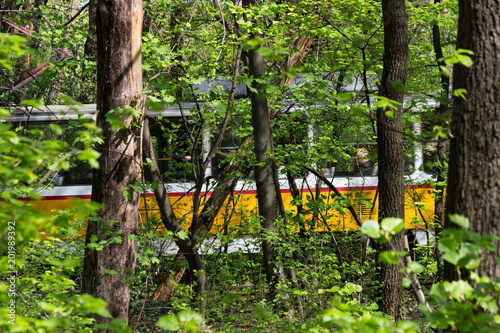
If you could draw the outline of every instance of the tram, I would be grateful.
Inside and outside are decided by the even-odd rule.
[[[347,209],[348,205],[353,207],[361,222],[369,220],[377,220],[378,210],[377,190],[378,180],[376,163],[371,162],[366,170],[356,172],[341,170],[338,165],[328,164],[320,171],[330,184],[318,183],[318,176],[310,172],[301,172],[295,184],[300,189],[302,206],[307,207],[321,198],[324,204],[319,218],[309,227],[319,231],[358,230],[359,226],[352,214]],[[405,176],[406,182],[406,193],[405,224],[407,229],[423,230],[430,227],[434,212],[434,197],[431,186],[424,185],[432,176],[424,167],[424,150],[420,144],[415,144]],[[34,207],[47,213],[68,208],[75,199],[87,201],[91,199],[92,187],[92,168],[82,163],[72,166],[68,171],[54,174],[49,184],[38,189],[42,199],[30,202]],[[177,147],[175,152],[159,153],[158,161],[163,161],[168,165],[162,168],[166,175],[165,182],[175,214],[183,222],[183,228],[188,228],[193,205],[194,184],[178,167],[188,155]],[[234,191],[218,214],[210,233],[228,232],[232,227],[240,227],[249,221],[248,216],[257,215],[256,187],[251,175],[240,177]],[[85,119],[95,122],[96,104],[76,106],[47,106],[37,109],[16,108],[12,109],[11,117],[5,120],[15,126],[38,126],[39,129],[52,123],[62,125],[68,124],[77,119]],[[149,115],[160,123],[167,121],[184,121],[193,116],[192,111],[196,106],[194,102],[182,102],[182,105],[173,105],[157,112],[151,111]],[[152,191],[146,190],[141,197],[140,208],[141,222],[143,226],[152,219],[159,219],[160,214]],[[220,160],[214,159],[207,170],[205,186],[201,194],[206,199],[212,192],[217,180],[217,174],[223,171]],[[296,207],[288,179],[284,173],[279,173],[280,189],[286,211],[294,214]],[[156,144],[161,151],[162,141],[169,140],[182,141],[178,134],[167,139],[152,128],[152,135],[156,137]],[[362,161],[374,148],[367,145],[357,148],[357,157]],[[235,139],[233,137],[222,142],[222,149],[235,148]],[[203,135],[203,152],[209,151],[211,143],[210,135]],[[304,220],[319,212],[312,209],[306,210]],[[420,124],[413,124],[413,131],[419,135],[421,129]],[[307,134],[310,140],[314,140],[314,130]],[[332,185],[340,192],[340,196],[333,191]]]

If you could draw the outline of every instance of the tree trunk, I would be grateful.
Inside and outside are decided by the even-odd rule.
[[[447,140],[439,137],[437,140],[437,159],[438,163],[435,167],[437,175],[435,190],[436,190],[435,205],[434,213],[435,217],[435,233],[438,238],[444,223],[444,185],[446,168],[443,163],[447,161],[446,150]],[[449,111],[449,99],[448,97],[450,85],[450,76],[442,74],[441,77],[441,90],[440,103],[439,107],[436,111],[436,121],[434,121],[432,125],[437,126],[444,126],[445,122],[443,119]],[[436,56],[437,66],[447,66],[442,59],[443,55],[439,25],[435,24],[433,27],[432,38],[433,36],[433,46]],[[434,256],[437,262],[438,280],[443,278],[441,254],[438,249],[436,244],[434,247]],[[440,0],[435,0],[435,3],[440,3]]]
[[[500,23],[499,19],[500,7],[498,0],[460,0],[459,11],[457,48],[474,51],[472,67],[467,68],[459,64],[454,66],[453,89],[465,89],[467,92],[464,98],[457,97],[454,104],[451,127],[452,137],[450,144],[450,158],[446,204],[446,215],[459,214],[468,217],[471,223],[470,230],[479,234],[500,236],[500,89],[500,43],[498,37],[500,33]],[[482,256],[483,260],[477,271],[479,275],[486,275],[493,279],[500,278],[500,265],[495,262],[495,256],[500,256],[500,242],[495,240],[496,248],[491,252],[485,251]],[[452,264],[445,263],[445,279],[450,280],[457,278],[456,271]],[[445,227],[454,227],[448,219],[445,219]]]
[[[409,51],[408,42],[408,16],[405,12],[405,0],[383,0],[382,4],[384,27],[384,66],[379,95],[401,103],[397,110],[393,108],[394,117],[387,116],[386,110],[377,109],[377,117],[379,176],[378,188],[379,192],[379,220],[388,217],[395,217],[404,219],[405,190],[404,179],[404,153],[403,148],[402,123],[404,91],[394,89],[393,82],[398,81],[405,85],[407,72]],[[403,292],[402,283],[401,264],[391,265],[380,262],[380,269],[379,281],[383,284],[379,304],[381,311],[398,319],[400,304]],[[393,237],[392,244],[397,251],[404,251],[404,230]],[[381,249],[386,251],[391,249],[386,245]]]
[[[155,196],[158,202],[162,222],[167,230],[174,232],[182,230],[181,226],[175,215],[164,183],[162,179],[160,170],[155,159],[153,146],[150,133],[148,121],[147,120],[144,126],[143,136],[144,160],[151,160],[151,163],[145,165],[145,171],[151,181],[158,184],[154,190]],[[191,271],[197,276],[196,294],[196,298],[200,303],[200,309],[203,313],[207,302],[202,296],[205,289],[206,282],[206,278],[202,259],[194,242],[189,237],[182,239],[180,238],[175,241],[180,250],[180,254],[182,253],[187,260]],[[164,294],[172,291],[166,286],[162,286],[158,293],[154,295],[159,298],[158,294]],[[176,267],[176,272],[174,276],[182,277],[183,269],[180,267]]]
[[[265,64],[264,57],[257,52],[258,48],[248,52],[249,60],[249,75],[253,76],[251,100],[252,110],[252,119],[255,151],[257,162],[255,169],[255,176],[259,214],[263,219],[263,225],[266,230],[270,232],[276,232],[274,224],[277,216],[276,201],[276,197],[273,174],[272,149],[272,137],[270,125],[270,117],[268,109],[268,103],[263,86],[256,80],[264,78],[265,72]],[[274,299],[276,290],[277,276],[275,272],[276,261],[273,244],[266,239],[262,243],[266,278],[270,291],[270,298]],[[250,38],[258,37],[254,35]]]
[[[96,53],[97,41],[96,32],[97,34],[96,27],[96,23],[97,15],[96,17],[97,8],[97,4],[98,0],[89,0],[88,15],[89,20],[88,31],[88,35],[84,45],[84,50],[85,58],[91,61],[96,61]]]
[[[139,193],[132,190],[129,186],[140,182],[140,163],[138,138],[141,130],[131,122],[139,122],[128,115],[121,116],[124,128],[113,130],[106,120],[106,115],[109,111],[129,106],[142,110],[143,106],[142,91],[141,48],[142,0],[103,0],[99,2],[97,13],[97,29],[98,47],[97,51],[98,69],[97,124],[103,129],[104,143],[97,148],[102,155],[99,160],[100,168],[94,171],[92,200],[103,205],[95,219],[89,219],[86,237],[86,244],[92,243],[94,238],[105,243],[101,251],[86,249],[84,265],[82,292],[104,299],[113,318],[123,318],[128,322],[130,294],[128,287],[130,274],[134,272],[136,265],[136,243],[130,240],[128,236],[136,232],[138,225]],[[124,187],[129,193],[128,197],[124,195]],[[118,272],[110,275],[109,270]]]
[[[238,178],[235,174],[240,168],[245,158],[241,151],[236,154],[240,154],[241,159],[232,162],[226,167],[213,192],[203,206],[201,213],[197,214],[200,204],[193,208],[193,216],[192,223],[189,230],[193,246],[197,246],[196,241],[199,236],[203,236],[204,232],[208,232],[212,228],[214,221],[223,205],[228,195],[233,192],[237,184]],[[205,160],[198,169],[197,182],[197,187],[194,195],[195,200],[199,200],[201,190],[205,177],[205,172],[209,164],[214,157],[218,148],[223,140],[224,134],[230,119],[230,111],[233,105],[235,95],[237,78],[239,71],[242,49],[242,45],[239,45],[233,68],[233,82],[228,101],[226,115],[222,125],[214,143]],[[171,296],[176,284],[178,283],[183,274],[185,269],[176,263],[183,255],[180,249],[174,261],[174,269],[168,270],[153,296],[154,300],[162,299],[166,300]],[[149,130],[145,132],[145,142],[144,151],[149,154],[150,160],[155,161],[154,151],[146,139],[150,140],[149,135]],[[164,206],[171,204],[161,201],[168,200],[168,195],[159,201],[160,210],[165,210]],[[246,146],[251,141],[252,137],[247,137],[242,142],[241,147]],[[161,176],[158,172],[154,180],[163,186]],[[145,168],[148,172],[153,169],[155,162],[151,167],[147,166]],[[162,197],[156,195],[157,199]]]

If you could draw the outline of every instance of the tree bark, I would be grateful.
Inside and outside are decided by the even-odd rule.
[[[268,109],[268,103],[263,86],[257,80],[262,79],[265,75],[265,64],[264,57],[257,52],[258,48],[248,52],[249,64],[249,74],[253,76],[251,100],[252,110],[252,119],[254,139],[254,144],[257,163],[255,167],[255,176],[259,214],[263,219],[263,227],[270,232],[275,232],[276,229],[274,224],[277,216],[276,197],[273,174],[273,163],[271,154],[272,150],[272,136],[270,124],[270,117]],[[271,300],[275,298],[277,275],[274,270],[276,266],[274,248],[271,242],[264,238],[262,245],[267,282],[269,287]],[[250,38],[258,37],[255,35]]]
[[[143,140],[144,154],[144,158],[152,162],[145,165],[145,171],[151,181],[158,184],[154,190],[155,196],[158,203],[162,222],[167,230],[174,232],[182,230],[181,226],[175,215],[164,183],[161,176],[161,173],[156,161],[148,123],[147,121],[143,131],[144,135]],[[207,302],[202,296],[204,290],[206,285],[206,275],[205,277],[203,262],[195,244],[190,237],[182,239],[180,238],[176,240],[176,244],[188,262],[190,268],[197,278],[196,293],[196,298],[200,303],[200,309],[203,313]],[[181,277],[184,270],[180,267],[177,267],[175,276]],[[163,286],[158,293],[163,294],[169,290],[168,286]]]
[[[85,42],[84,47],[84,51],[85,57],[91,61],[96,61],[96,49],[97,45],[96,28],[97,21],[96,23],[97,16],[96,14],[97,10],[98,0],[89,0],[88,13],[89,24],[88,25],[88,35]]]
[[[443,163],[447,161],[446,150],[447,140],[439,137],[437,140],[437,157],[438,165],[435,166],[437,176],[435,188],[436,192],[434,213],[435,217],[435,233],[438,238],[444,224],[444,185],[446,169]],[[439,99],[440,103],[439,108],[436,109],[436,121],[434,121],[432,125],[439,126],[444,126],[443,116],[445,118],[449,111],[449,98],[450,78],[448,75],[442,74],[440,78],[441,84],[442,94]],[[434,51],[436,55],[437,66],[446,66],[443,59],[443,53],[441,43],[441,38],[439,25],[435,24],[432,31],[433,45]],[[434,256],[437,262],[438,279],[442,279],[443,275],[441,253],[439,252],[436,244],[434,247]],[[435,3],[440,3],[440,0],[435,0]]]
[[[141,45],[142,15],[142,0],[103,0],[98,3],[97,14],[97,32],[98,46],[97,51],[98,69],[97,124],[103,129],[104,143],[96,148],[102,153],[99,159],[100,168],[94,171],[92,201],[102,204],[102,208],[94,219],[89,219],[86,236],[86,245],[92,243],[94,238],[105,242],[101,252],[87,248],[84,264],[82,292],[104,299],[113,318],[123,318],[128,322],[130,295],[128,288],[128,277],[134,272],[136,265],[136,242],[129,240],[128,236],[135,233],[138,227],[139,194],[129,186],[140,182],[140,166],[139,147],[140,127],[131,123],[140,121],[127,114],[121,118],[125,127],[118,130],[112,130],[110,124],[106,120],[106,115],[109,111],[130,106],[142,110],[143,106],[142,92]],[[118,274],[109,274],[107,270],[115,270]],[[129,192],[129,196],[124,195],[124,187]],[[109,319],[99,318],[103,323]],[[121,237],[121,242],[117,241],[117,237]]]
[[[384,28],[384,66],[379,95],[401,103],[398,109],[391,109],[395,117],[388,116],[385,109],[377,109],[377,117],[379,176],[378,188],[379,192],[379,220],[388,217],[395,217],[404,219],[404,200],[405,196],[404,173],[404,152],[403,147],[402,124],[404,91],[395,89],[393,84],[396,80],[405,85],[407,72],[409,51],[408,42],[408,16],[405,12],[405,0],[383,0],[382,5]],[[400,304],[403,292],[402,283],[402,275],[399,271],[403,263],[392,265],[380,263],[380,271],[379,280],[382,284],[381,293],[379,304],[381,311],[398,319]],[[392,244],[396,251],[404,251],[404,230],[393,237]],[[382,250],[386,251],[391,249],[385,244]]]
[[[500,235],[500,73],[500,41],[498,37],[500,33],[500,2],[496,0],[459,0],[459,12],[457,48],[474,51],[472,66],[468,68],[458,64],[454,66],[453,89],[465,89],[467,92],[464,98],[457,97],[454,104],[451,127],[452,137],[450,144],[450,158],[446,204],[446,214],[460,214],[469,218],[471,231],[484,235]],[[493,252],[484,252],[482,256],[483,260],[477,270],[479,275],[486,275],[493,279],[500,278],[500,265],[495,262],[495,256],[500,256],[500,242],[495,241],[496,247]],[[457,272],[451,264],[445,263],[445,280],[457,279]],[[454,227],[449,220],[445,217],[445,227]]]
[[[193,214],[192,223],[190,227],[190,237],[195,247],[200,244],[194,244],[199,236],[203,236],[203,232],[207,232],[212,228],[214,221],[223,205],[228,195],[233,192],[237,184],[238,178],[234,173],[238,170],[245,158],[241,151],[236,153],[242,157],[237,161],[233,161],[226,167],[213,192],[208,199],[200,213],[198,215],[199,206],[193,208]],[[230,111],[233,106],[236,88],[237,77],[239,72],[242,45],[239,45],[233,69],[233,82],[228,101],[226,115],[220,130],[212,147],[203,163],[200,163],[199,172],[197,176],[197,187],[194,196],[198,203],[201,191],[201,187],[205,179],[205,172],[209,164],[214,157],[223,139],[230,117]],[[182,256],[182,251],[179,251],[174,261],[174,268],[168,271],[153,295],[154,300],[162,299],[165,300],[169,298],[184,272],[184,269],[176,263]],[[155,160],[154,153],[150,144],[145,142],[144,151],[148,153],[151,160]],[[168,196],[162,197],[156,195],[157,199],[160,198],[159,205],[161,211],[166,204],[163,200],[168,200]],[[246,146],[250,142],[253,137],[247,137],[242,142],[241,147]],[[161,176],[159,173],[154,180],[163,186]],[[146,170],[151,170],[150,166],[146,166]],[[172,275],[169,271],[175,271]]]

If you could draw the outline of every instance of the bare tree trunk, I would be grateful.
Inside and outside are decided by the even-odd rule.
[[[198,214],[200,205],[193,204],[193,216],[192,223],[189,230],[193,246],[197,247],[200,244],[195,244],[197,237],[210,230],[229,193],[233,192],[237,184],[238,177],[234,174],[240,167],[246,157],[238,152],[236,153],[241,155],[241,159],[230,163],[217,183],[213,192],[203,207],[202,211]],[[219,133],[212,147],[205,160],[198,169],[197,182],[197,187],[194,196],[198,203],[202,186],[204,181],[205,172],[210,162],[214,157],[218,148],[222,142],[230,117],[230,112],[234,102],[237,78],[239,71],[242,49],[242,45],[239,45],[233,68],[233,84],[229,96],[226,115]],[[174,261],[173,275],[168,271],[162,281],[153,295],[153,299],[168,299],[172,293],[175,286],[179,281],[185,271],[181,266],[177,265],[177,261],[182,257],[182,251],[179,251]],[[150,156],[151,160],[155,160],[154,153],[149,143],[145,143],[145,150]],[[248,137],[242,141],[242,148],[251,141],[252,137]],[[161,175],[158,174],[154,180],[162,184]],[[160,209],[168,203],[159,202]],[[160,200],[168,200],[167,196]],[[148,136],[149,132],[144,131]],[[145,169],[150,169],[147,165]],[[157,199],[162,197],[157,195]]]
[[[215,189],[205,204],[199,218],[199,224],[196,233],[197,235],[202,234],[203,231],[209,231],[211,228],[215,219],[229,194],[233,191],[236,186],[238,178],[234,174],[240,167],[240,163],[232,162],[227,168],[215,187]],[[185,269],[176,263],[183,257],[183,251],[179,250],[174,260],[174,267],[168,271],[162,279],[162,281],[156,289],[152,298],[154,300],[167,300],[172,294],[176,284],[180,281],[184,273]],[[155,194],[161,210],[161,205],[164,205],[163,200],[159,195]]]
[[[144,126],[143,135],[144,158],[151,161],[151,164],[146,164],[144,168],[151,181],[158,184],[155,188],[154,191],[158,204],[162,221],[166,229],[173,232],[177,232],[183,229],[174,214],[166,188],[161,177],[161,173],[156,161],[148,123],[147,121]],[[190,238],[181,239],[179,238],[176,243],[180,250],[179,254],[183,254],[187,260],[191,270],[197,277],[196,294],[196,298],[200,303],[200,309],[203,313],[206,305],[206,300],[201,296],[205,289],[206,283],[203,262],[195,244]],[[164,294],[169,292],[169,288],[163,285],[157,294]],[[179,267],[175,275],[181,277],[184,270]]]
[[[457,48],[474,51],[472,66],[468,68],[458,64],[454,66],[453,88],[466,90],[466,96],[455,100],[451,126],[452,138],[450,144],[450,157],[446,206],[446,214],[460,214],[470,218],[470,230],[479,234],[500,236],[500,89],[500,44],[498,38],[492,36],[500,36],[500,23],[498,15],[500,11],[500,3],[496,0],[459,0],[459,12]],[[482,261],[476,272],[480,275],[486,275],[493,279],[500,278],[500,266],[495,260],[495,256],[500,256],[500,243],[497,239],[495,250],[483,252]],[[457,279],[457,271],[451,264],[445,263],[445,280]],[[445,228],[454,227],[449,220],[445,218]]]
[[[272,137],[270,125],[270,117],[268,109],[268,103],[263,86],[257,80],[264,77],[265,73],[265,64],[263,56],[257,52],[258,48],[248,52],[249,64],[249,74],[253,76],[252,87],[253,91],[251,95],[253,129],[255,152],[257,160],[257,164],[255,167],[255,176],[259,214],[263,219],[263,225],[266,230],[275,233],[276,229],[274,224],[277,216],[276,195],[273,176],[272,145]],[[274,300],[278,275],[275,271],[276,265],[276,259],[273,244],[265,238],[262,243],[266,278],[270,292],[270,298]],[[250,38],[258,37],[255,35]]]
[[[436,237],[438,237],[444,223],[444,187],[443,183],[445,180],[444,175],[447,170],[444,166],[444,162],[447,160],[446,151],[447,141],[442,138],[437,138],[437,160],[438,164],[435,168],[437,175],[435,190],[436,190],[435,207],[435,223]],[[440,97],[440,103],[439,107],[436,111],[437,121],[434,122],[434,125],[442,126],[445,123],[442,118],[449,112],[449,99],[448,97],[450,85],[450,78],[446,75],[441,75],[441,84],[442,94]],[[446,66],[442,59],[443,55],[439,25],[435,24],[433,27],[432,38],[433,36],[433,46],[436,56],[438,66]],[[438,278],[443,278],[441,255],[438,250],[436,245],[434,248],[434,255],[437,262]],[[436,3],[440,3],[440,0],[435,0]]]
[[[377,109],[377,136],[379,169],[379,180],[378,184],[379,196],[379,220],[388,217],[395,217],[404,219],[404,200],[405,196],[404,173],[404,152],[403,147],[402,124],[404,91],[395,89],[394,84],[398,81],[405,85],[407,72],[409,51],[408,42],[408,16],[405,12],[405,0],[383,0],[382,5],[384,28],[384,65],[379,95],[401,103],[397,110],[392,108],[393,117],[387,115],[385,110]],[[398,319],[400,304],[403,293],[401,268],[403,263],[392,265],[380,263],[379,281],[383,284],[379,304],[381,311]],[[392,243],[396,251],[404,251],[404,230],[393,237]],[[383,245],[382,250],[391,250],[387,245]]]
[[[96,58],[97,39],[96,32],[97,34],[96,27],[96,23],[97,16],[96,18],[97,6],[98,0],[89,0],[89,5],[88,9],[89,17],[88,15],[89,20],[88,29],[88,35],[84,45],[84,53],[86,58],[95,62]]]
[[[84,264],[82,292],[104,299],[113,318],[124,318],[128,323],[130,295],[128,286],[130,274],[135,272],[137,244],[127,236],[136,233],[138,224],[139,194],[129,186],[140,182],[140,167],[139,146],[140,128],[131,123],[141,120],[133,119],[131,115],[122,116],[124,127],[114,131],[106,120],[106,114],[110,111],[129,106],[141,110],[143,109],[141,55],[142,0],[103,0],[99,3],[97,14],[98,50],[97,48],[98,71],[97,124],[103,129],[104,143],[97,148],[101,154],[99,161],[100,168],[94,171],[92,200],[102,204],[102,208],[95,219],[89,219],[86,237],[86,245],[94,242],[93,237],[105,242],[101,252],[87,248]],[[129,196],[124,195],[124,187],[128,190]],[[113,270],[117,274],[108,274]],[[108,321],[101,317],[99,321]]]

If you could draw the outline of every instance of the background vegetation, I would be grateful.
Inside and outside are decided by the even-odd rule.
[[[138,246],[136,271],[126,276],[130,296],[130,319],[100,320],[111,316],[103,300],[82,293],[84,252],[124,241],[118,232],[107,243],[96,237],[86,242],[81,231],[100,208],[96,203],[78,202],[75,207],[48,215],[33,208],[29,201],[41,199],[37,192],[55,171],[68,170],[78,162],[99,167],[97,147],[103,141],[100,127],[82,120],[73,122],[68,129],[55,124],[45,128],[0,123],[0,203],[1,331],[55,332],[108,330],[117,332],[192,331],[200,330],[230,332],[344,331],[349,332],[431,332],[436,331],[499,332],[499,276],[479,275],[477,269],[484,254],[493,251],[498,238],[469,232],[469,220],[454,214],[449,219],[460,229],[448,228],[428,246],[413,245],[408,253],[413,259],[402,267],[404,291],[397,321],[378,310],[383,283],[377,278],[381,261],[396,264],[407,254],[396,251],[376,251],[367,246],[367,235],[380,244],[393,244],[392,237],[402,230],[401,220],[389,218],[379,223],[365,223],[360,231],[317,231],[330,213],[349,217],[348,206],[362,203],[370,209],[373,203],[354,191],[343,197],[321,195],[315,191],[322,184],[304,184],[312,199],[306,202],[294,194],[293,210],[278,213],[273,233],[266,229],[256,211],[248,211],[240,225],[221,229],[212,245],[196,251],[202,259],[207,284],[201,295],[197,294],[198,272],[177,256],[166,256],[157,246],[190,239],[195,247],[207,236],[207,230],[155,231],[161,221],[151,217],[151,230],[131,236]],[[266,94],[274,143],[275,169],[292,183],[305,179],[305,170],[322,171],[334,164],[340,172],[352,171],[356,148],[376,146],[376,108],[397,109],[393,100],[376,98],[383,70],[384,32],[380,1],[279,1],[238,5],[219,1],[161,1],[145,2],[142,41],[143,87],[152,110],[184,100],[198,103],[187,123],[162,122],[156,136],[169,144],[153,143],[156,155],[190,155],[194,159],[175,162],[175,168],[192,181],[203,180],[200,134],[225,138],[214,159],[218,166],[218,180],[236,164],[232,177],[251,180],[250,171],[257,163],[252,142],[242,145],[253,133],[250,94]],[[96,45],[95,3],[50,1],[18,3],[0,0],[0,89],[0,117],[8,118],[14,105],[29,108],[52,104],[96,103]],[[452,64],[471,66],[470,52],[456,49],[458,6],[456,1],[407,1],[410,58],[406,84],[394,82],[406,95],[403,114],[405,153],[410,160],[416,144],[422,144],[428,153],[449,139],[450,110],[435,107],[435,101],[452,106],[440,78],[452,76]],[[446,183],[447,157],[432,157],[424,167],[435,175],[425,183],[433,194],[441,194]],[[247,87],[248,94],[231,96],[231,91],[218,88],[203,94],[195,93],[196,84],[226,79]],[[276,285],[266,278],[264,253],[251,251],[265,241],[274,245]],[[265,58],[265,77],[257,78],[249,72],[249,54],[259,46],[258,53]],[[443,282],[442,260],[448,261],[461,279]],[[417,278],[429,304],[419,304],[410,288]],[[170,297],[157,298],[157,288],[167,281],[174,287]],[[441,229],[442,215],[423,220],[430,228]],[[236,252],[227,251],[237,240],[248,246]],[[435,37],[439,39],[444,57],[438,61]],[[412,125],[424,123],[422,134],[414,134]],[[15,325],[8,307],[15,298]],[[457,99],[467,93],[461,90],[452,92]],[[255,81],[262,85],[262,91],[254,90]],[[418,200],[405,203],[418,208]],[[175,216],[181,225],[186,217]],[[376,149],[372,149],[369,156],[376,158]],[[190,134],[180,141],[180,132]],[[119,273],[110,269],[104,273],[111,275]],[[315,141],[308,139],[312,128]],[[431,98],[434,104],[421,106]],[[15,263],[8,255],[15,251]]]

